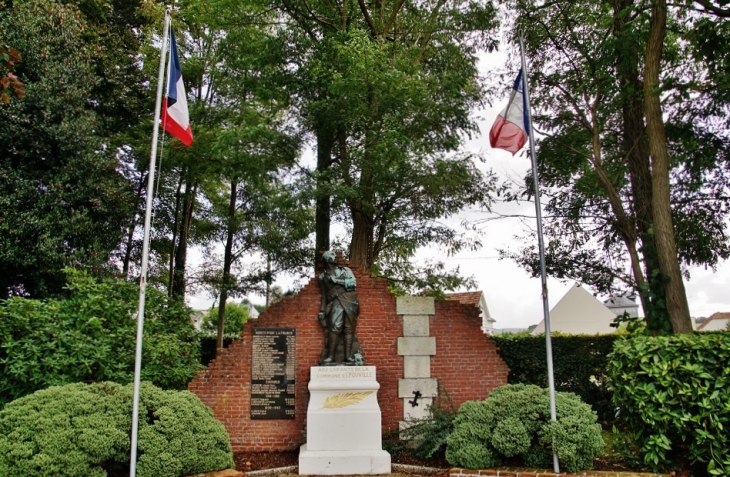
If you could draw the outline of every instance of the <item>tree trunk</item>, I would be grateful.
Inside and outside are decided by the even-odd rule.
[[[659,93],[658,89],[663,43],[665,36],[667,11],[666,0],[654,0],[651,15],[649,37],[645,59],[644,76],[644,88],[645,112],[650,150],[652,158],[652,182],[654,233],[658,260],[661,272],[669,279],[665,282],[665,295],[668,314],[674,333],[692,333],[691,320],[676,249],[670,202],[669,159]]]
[[[373,229],[372,220],[362,208],[362,201],[351,201],[350,208],[353,226],[349,256],[349,263],[360,267],[364,270],[369,270],[373,264],[372,259]]]
[[[360,197],[350,200],[349,206],[353,228],[350,246],[349,260],[351,264],[357,265],[366,271],[370,270],[375,263],[374,250],[375,213],[375,198],[373,172],[373,153],[376,149],[378,141],[380,116],[377,110],[377,103],[373,98],[373,92],[368,91],[368,103],[372,119],[365,129],[364,152],[359,181]],[[344,148],[344,137],[340,134],[340,149]]]
[[[316,272],[322,254],[330,248],[330,228],[331,216],[330,203],[331,199],[330,195],[327,191],[329,187],[329,170],[332,163],[331,151],[334,144],[334,136],[328,125],[320,125],[317,131],[317,184],[315,220],[315,260],[314,267]]]
[[[136,196],[135,198],[134,213],[127,238],[125,255],[123,263],[123,277],[128,278],[129,269],[131,258],[131,252],[133,245],[133,239],[136,228],[137,220],[137,211],[140,205],[142,198],[142,193],[145,187],[148,175],[143,173],[140,178]]]
[[[235,218],[237,193],[237,180],[231,180],[231,187],[229,207],[227,221],[227,235],[224,256],[224,261],[222,281],[218,311],[217,335],[216,350],[216,357],[219,356],[223,348],[223,340],[225,321],[225,311],[227,298],[230,285],[232,259],[233,239],[235,227],[233,222]]]
[[[592,136],[593,156],[592,164],[597,176],[604,187],[610,206],[615,218],[615,227],[622,239],[629,253],[632,272],[637,286],[641,287],[644,282],[644,279],[640,260],[636,246],[637,242],[637,234],[634,219],[628,215],[625,209],[618,190],[603,165],[602,158],[602,152],[600,140],[600,128],[595,124],[591,132]]]
[[[172,237],[169,261],[168,282],[168,296],[172,296],[174,273],[176,242],[179,231],[179,215],[181,198],[181,191],[184,180],[185,173],[182,170],[181,172],[175,197],[175,207],[173,213],[173,218]]]
[[[176,299],[184,299],[186,290],[186,283],[185,279],[187,250],[189,235],[197,189],[197,181],[193,185],[189,180],[186,184],[186,188],[183,201],[183,214],[178,243],[175,255],[175,261],[172,293],[172,297]]]
[[[266,281],[265,300],[265,307],[268,308],[271,300],[272,283],[271,264],[271,255],[267,253],[267,277]],[[316,269],[316,263],[315,266]]]
[[[614,36],[618,38],[616,55],[619,86],[622,97],[622,148],[628,168],[632,194],[632,207],[644,262],[644,280],[635,282],[645,317],[649,317],[654,307],[652,296],[664,299],[664,286],[657,287],[651,279],[653,271],[659,268],[655,250],[654,239],[651,229],[653,223],[652,204],[652,188],[649,146],[644,121],[643,83],[639,77],[639,54],[637,42],[630,38],[634,35],[627,30],[628,15],[623,12],[634,4],[634,0],[614,0]],[[648,293],[642,283],[648,283],[651,288]],[[652,328],[651,320],[647,320],[647,324]]]

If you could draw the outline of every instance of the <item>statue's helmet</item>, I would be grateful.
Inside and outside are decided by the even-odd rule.
[[[335,252],[330,250],[323,253],[322,258],[325,262],[336,263],[336,256]]]

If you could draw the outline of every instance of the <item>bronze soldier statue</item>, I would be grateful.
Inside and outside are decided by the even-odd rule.
[[[321,305],[318,319],[325,330],[325,348],[321,364],[329,364],[338,362],[336,356],[340,338],[344,338],[344,355],[343,362],[348,363],[356,363],[357,359],[353,354],[353,344],[355,340],[355,333],[356,323],[359,312],[359,303],[355,289],[356,283],[355,276],[348,267],[337,266],[336,257],[334,251],[327,251],[322,256],[326,268],[318,277],[321,294]]]

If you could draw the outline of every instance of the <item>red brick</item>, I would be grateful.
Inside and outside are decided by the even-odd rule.
[[[234,452],[294,450],[304,443],[309,367],[317,365],[324,339],[322,329],[315,318],[319,310],[319,289],[314,277],[296,296],[283,299],[261,314],[257,320],[246,325],[241,340],[233,343],[189,384],[188,388],[210,407],[229,432]],[[481,324],[478,307],[453,301],[439,301],[430,322],[430,334],[436,337],[437,355],[431,359],[431,376],[439,379],[439,384],[457,408],[466,400],[483,400],[493,388],[506,383],[508,369],[497,353],[496,346],[480,329]],[[402,336],[402,318],[395,314],[395,297],[389,293],[386,280],[372,277],[353,266],[358,283],[358,295],[361,305],[358,332],[366,364],[376,366],[380,389],[378,393],[384,434],[398,429],[398,422],[403,419],[403,401],[397,397],[398,379],[403,378],[403,358],[397,355],[397,338]],[[296,419],[291,420],[250,420],[250,375],[252,327],[294,327],[297,333]]]

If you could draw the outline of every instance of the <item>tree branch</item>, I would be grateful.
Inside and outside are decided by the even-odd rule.
[[[726,18],[730,18],[730,9],[725,9],[718,7],[714,5],[708,0],[695,0],[695,2],[701,5],[705,10],[705,11],[713,14],[716,16]]]
[[[376,29],[372,19],[368,11],[364,0],[358,0],[358,3],[362,12],[366,22],[373,36],[374,37],[378,37],[378,33]]]

